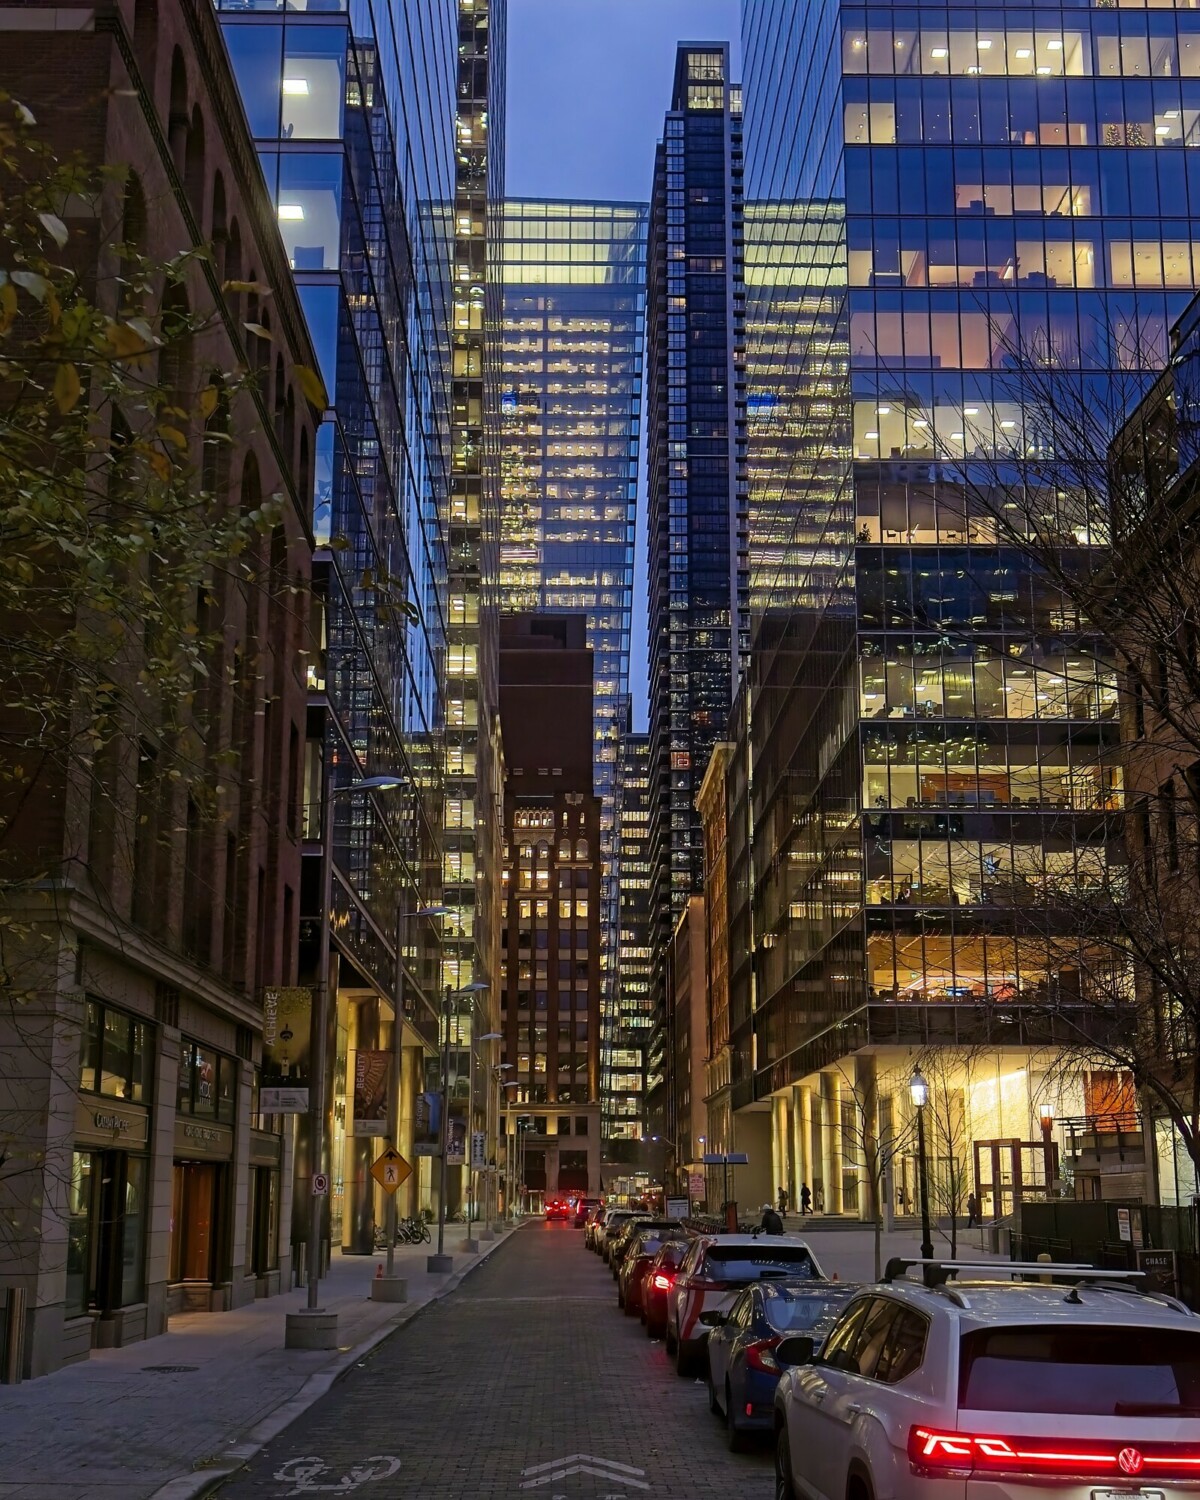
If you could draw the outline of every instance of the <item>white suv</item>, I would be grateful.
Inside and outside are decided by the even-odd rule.
[[[786,1339],[774,1352],[787,1369],[775,1394],[776,1500],[1134,1500],[1179,1500],[1200,1490],[1200,1321],[1174,1298],[1137,1292],[1129,1277],[1080,1267],[917,1263],[939,1286],[894,1279],[914,1263],[900,1262],[845,1309],[814,1360],[809,1339]],[[1068,1278],[1056,1284],[978,1279],[1011,1273],[1048,1273]]]

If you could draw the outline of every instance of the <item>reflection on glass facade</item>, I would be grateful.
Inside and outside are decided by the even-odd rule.
[[[615,835],[618,734],[628,724],[634,537],[641,410],[648,207],[640,203],[509,199],[504,207],[501,600],[505,612],[583,610],[594,661],[594,785],[601,807],[603,1048],[608,1068],[617,1021],[613,985],[617,912]]]
[[[314,863],[320,854],[322,785],[333,784],[333,935],[343,983],[392,997],[400,942],[413,1032],[405,1041],[437,1045],[437,935],[431,922],[407,921],[397,936],[397,916],[441,900],[447,655],[452,602],[448,589],[455,161],[455,99],[458,80],[457,6],[450,0],[421,0],[402,9],[380,0],[286,6],[220,0],[220,20],[330,400],[315,453],[314,586],[325,598],[309,664],[309,742],[305,762],[306,836]],[[379,1046],[384,1013],[377,1002],[349,1005],[339,1002],[331,1151],[333,1236],[356,1249],[371,1249],[372,1200],[364,1190],[367,1145],[348,1138],[337,1104],[346,1090],[347,1047]],[[305,869],[301,966],[307,981],[316,980],[320,879]],[[401,775],[404,788],[364,794],[350,792],[353,781],[383,773]],[[414,1176],[403,1201],[408,1210],[429,1199],[428,1171]],[[254,280],[255,270],[230,243],[225,254],[231,276]],[[273,310],[265,304],[250,313],[269,328]]]
[[[1119,844],[1114,818],[1123,798],[1113,660],[1053,584],[1005,540],[1007,508],[1078,564],[1103,531],[1066,479],[1053,409],[1119,409],[1166,359],[1165,335],[1200,276],[1200,153],[1192,152],[1200,103],[1200,12],[1185,7],[855,7],[830,0],[746,0],[747,344],[752,581],[756,999],[751,1057],[759,1097],[799,1081],[866,1041],[906,1036],[900,1007],[929,1002],[924,1035],[947,1035],[945,1001],[984,1007],[1087,999],[1087,970],[1047,937],[1055,893],[1099,883]]]
[[[742,161],[741,89],[730,80],[728,45],[695,43],[678,48],[671,102],[655,159],[648,276],[648,545],[649,677],[653,950],[663,956],[690,895],[704,888],[703,839],[695,802],[714,744],[724,737],[744,644],[747,572],[744,500],[745,435],[741,380]],[[661,962],[655,974],[655,1006],[660,1022],[666,1015]]]

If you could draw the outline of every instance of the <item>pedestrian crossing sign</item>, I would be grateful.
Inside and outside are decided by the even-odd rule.
[[[393,1193],[405,1182],[412,1172],[412,1166],[395,1148],[389,1145],[376,1160],[371,1167],[371,1173],[386,1192]]]

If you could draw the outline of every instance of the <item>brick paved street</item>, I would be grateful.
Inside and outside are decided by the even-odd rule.
[[[222,1500],[273,1500],[319,1492],[360,1495],[361,1500],[519,1500],[520,1496],[590,1500],[651,1494],[663,1500],[768,1500],[773,1491],[770,1453],[728,1454],[721,1425],[709,1413],[704,1385],[677,1377],[660,1344],[649,1343],[639,1323],[618,1313],[614,1283],[602,1261],[583,1250],[581,1233],[565,1226],[534,1224],[520,1231],[456,1292],[388,1340],[219,1492]],[[564,1472],[592,1458],[623,1466],[602,1475]]]

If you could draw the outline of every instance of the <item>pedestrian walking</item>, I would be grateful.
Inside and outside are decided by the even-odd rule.
[[[904,1187],[900,1185],[897,1189],[897,1197],[898,1209],[901,1214],[904,1214],[906,1201]]]
[[[978,1200],[973,1192],[968,1195],[967,1201],[968,1227],[976,1227],[979,1223],[979,1211]]]
[[[762,1205],[762,1217],[760,1227],[763,1233],[770,1235],[781,1235],[785,1232],[782,1220],[771,1203],[767,1202]]]
[[[785,1186],[780,1186],[778,1193],[778,1212],[781,1217],[786,1215],[788,1206],[788,1194]]]
[[[811,1208],[811,1192],[806,1182],[802,1184],[800,1195],[801,1212],[802,1216],[808,1216]]]

